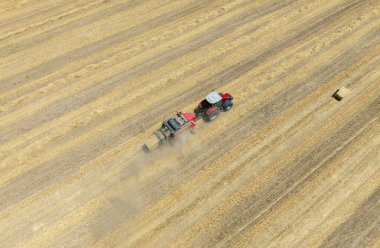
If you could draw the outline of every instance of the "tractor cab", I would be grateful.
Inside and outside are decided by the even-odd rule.
[[[219,105],[221,103],[222,97],[220,93],[214,92],[212,92],[208,94],[205,99],[201,101],[198,107],[201,109],[209,109]]]
[[[218,104],[222,99],[222,98],[221,94],[220,94],[216,92],[212,92],[208,94],[205,99],[207,104],[211,107],[212,107]]]

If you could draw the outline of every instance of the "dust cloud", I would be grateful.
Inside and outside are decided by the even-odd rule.
[[[163,187],[163,185],[170,185],[170,178],[165,175],[171,175],[192,159],[193,154],[197,152],[201,145],[198,139],[201,134],[202,129],[197,127],[196,132],[188,132],[180,136],[175,142],[161,146],[157,149],[148,153],[141,149],[132,157],[127,160],[121,171],[118,179],[113,186],[108,189],[113,197],[107,200],[107,204],[101,209],[91,225],[90,229],[94,238],[94,242],[101,239],[124,223],[130,220],[152,204],[161,196],[169,192],[174,189],[170,187]],[[133,231],[131,229],[129,235],[132,235]]]

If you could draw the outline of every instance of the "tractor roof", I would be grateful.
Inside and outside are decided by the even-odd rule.
[[[219,93],[215,92],[213,92],[209,93],[206,97],[207,102],[208,102],[212,104],[214,104],[220,101],[221,99],[222,101],[222,98]]]

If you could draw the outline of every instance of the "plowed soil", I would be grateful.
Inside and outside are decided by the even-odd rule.
[[[70,0],[64,1],[4,0],[0,5],[0,247],[305,247],[380,247],[380,6],[378,0],[285,0],[281,1],[219,0],[213,1],[171,0]],[[197,121],[197,130],[171,146],[163,147],[149,154],[143,153],[141,146],[163,120],[180,110],[191,111],[213,89],[234,95],[234,107],[210,123]],[[343,85],[350,93],[340,101],[333,99],[332,94]]]

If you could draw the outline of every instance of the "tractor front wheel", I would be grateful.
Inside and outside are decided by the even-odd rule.
[[[222,107],[224,112],[225,112],[231,109],[233,105],[233,103],[229,100],[225,100],[223,103]]]

